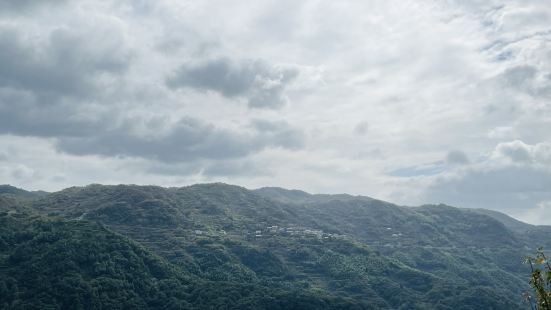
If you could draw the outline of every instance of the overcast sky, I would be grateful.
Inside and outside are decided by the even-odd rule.
[[[58,190],[72,185],[129,183],[180,186],[202,182],[225,182],[249,187],[274,186],[303,189],[310,192],[363,194],[407,206],[439,202],[462,207],[481,207],[501,211],[530,223],[551,224],[551,2],[547,0],[306,1],[58,0],[0,0],[0,181],[28,189]]]

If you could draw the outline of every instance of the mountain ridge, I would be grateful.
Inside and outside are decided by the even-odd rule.
[[[526,266],[519,264],[520,259],[539,239],[527,233],[516,231],[492,216],[471,210],[441,205],[427,205],[416,207],[405,207],[367,197],[346,195],[313,195],[300,191],[269,188],[253,190],[220,182],[168,188],[153,186],[125,185],[93,185],[69,188],[37,198],[22,197],[16,202],[23,207],[16,212],[28,212],[57,220],[95,222],[140,244],[183,272],[206,281],[255,284],[260,287],[271,286],[318,292],[323,296],[336,297],[359,302],[367,300],[367,305],[382,309],[452,309],[477,309],[483,304],[489,309],[518,309],[522,302],[521,292],[528,288],[522,276],[527,273]],[[6,210],[0,199],[0,210]]]
[[[234,185],[222,182],[215,182],[213,183],[200,183],[178,187],[166,187],[155,185],[122,184],[114,185],[105,185],[94,183],[82,186],[75,186],[66,188],[59,191],[50,192],[39,190],[35,191],[31,191],[8,184],[0,184],[0,195],[9,194],[24,198],[32,198],[43,197],[49,194],[59,192],[66,190],[75,189],[79,190],[96,186],[106,186],[147,187],[161,189],[181,189],[206,186],[214,186],[218,185],[225,186],[230,186],[236,188],[253,192],[264,197],[287,203],[307,203],[318,202],[321,200],[363,200],[378,201],[398,206],[400,205],[363,195],[353,195],[344,193],[338,194],[331,194],[311,193],[297,189],[290,189],[274,186],[269,186],[252,189],[237,185]],[[515,230],[523,230],[533,227],[551,227],[551,225],[536,225],[523,222],[499,211],[481,208],[469,208],[457,207],[444,204],[437,204],[440,206],[456,208],[464,210],[469,210],[487,215],[496,219]],[[416,206],[406,206],[412,208],[423,208],[429,204]]]

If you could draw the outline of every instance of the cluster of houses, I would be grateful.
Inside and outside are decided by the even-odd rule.
[[[197,229],[196,230],[195,228],[194,233],[196,236],[224,236],[228,234],[225,230],[208,231]]]
[[[304,227],[297,226],[283,227],[277,225],[267,226],[267,227],[263,229],[250,230],[243,230],[243,236],[247,238],[267,238],[275,236],[283,236],[300,237],[309,238],[326,239],[324,240],[333,239],[341,239],[346,237],[343,235],[327,233],[321,230],[317,229],[312,229]]]
[[[242,230],[241,235],[247,239],[254,239],[267,238],[277,236],[302,237],[303,238],[316,238],[321,240],[344,239],[346,235],[327,233],[321,230],[307,228],[298,226],[282,227],[276,225],[273,225],[262,228],[246,229]],[[197,229],[193,231],[196,236],[224,236],[229,234],[225,230],[207,231]]]
[[[392,237],[401,237],[402,235],[402,233],[392,233]],[[391,227],[387,227],[386,230],[391,231],[392,229]]]

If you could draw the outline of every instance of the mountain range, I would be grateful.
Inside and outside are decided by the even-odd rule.
[[[0,309],[335,309],[529,309],[521,294],[528,290],[529,267],[520,262],[538,246],[551,247],[551,226],[536,226],[521,222],[495,211],[457,208],[445,205],[401,206],[368,197],[347,195],[314,195],[301,191],[271,187],[252,190],[220,183],[175,188],[129,185],[93,185],[69,188],[53,193],[27,191],[7,185],[0,186]]]

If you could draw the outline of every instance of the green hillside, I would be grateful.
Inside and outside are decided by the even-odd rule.
[[[186,273],[136,243],[101,226],[90,222],[54,220],[20,214],[10,215],[0,212],[0,308],[5,309],[213,309],[361,309],[368,306],[361,303],[305,290],[294,290],[282,287],[257,285],[244,282],[217,282],[207,281]]]
[[[528,273],[525,265],[520,264],[521,257],[535,247],[528,233],[546,228],[525,224],[528,229],[524,233],[510,228],[505,220],[476,211],[443,206],[403,207],[366,197],[345,195],[311,195],[304,192],[270,188],[251,191],[240,187],[222,184],[203,184],[179,188],[125,185],[111,186],[94,185],[70,188],[22,203],[27,210],[55,220],[34,219],[30,222],[60,223],[64,230],[95,226],[102,235],[110,234],[133,245],[166,267],[166,277],[178,282],[179,292],[190,294],[207,282],[212,292],[224,305],[248,304],[258,308],[266,304],[269,295],[279,302],[288,301],[286,309],[306,299],[318,309],[336,307],[357,307],[363,309],[523,309],[522,292],[529,289],[525,280]],[[187,295],[173,297],[187,307],[194,307],[201,303]],[[247,296],[231,293],[233,286],[237,289],[245,287],[262,293]],[[94,237],[95,252],[102,253],[117,249],[100,247],[106,240]],[[158,276],[140,272],[146,287],[158,282],[148,279]],[[142,307],[156,307],[155,299],[138,301]],[[86,239],[81,233],[71,233],[74,242]],[[26,256],[37,257],[46,249],[38,248]],[[5,211],[6,219],[21,214]],[[29,229],[35,234],[37,224],[28,224]],[[82,277],[90,271],[74,270]],[[141,268],[136,267],[127,271],[131,274]],[[168,294],[166,290],[159,288],[159,294]],[[18,270],[11,264],[7,270]],[[137,291],[137,296],[149,296]],[[55,244],[44,244],[47,249]],[[113,235],[111,230],[123,236]]]
[[[42,197],[48,194],[47,192],[41,191],[28,191],[9,185],[0,185],[0,195],[11,195],[16,196],[22,198],[35,198]]]

